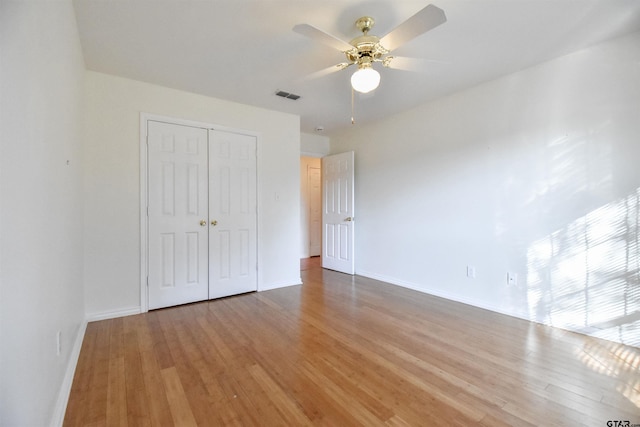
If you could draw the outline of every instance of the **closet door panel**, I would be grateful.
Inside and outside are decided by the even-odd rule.
[[[207,225],[208,211],[208,135],[205,129],[153,121],[148,121],[148,286],[149,310],[203,300],[208,298],[208,229]]]
[[[211,221],[210,233],[209,298],[217,298],[257,290],[257,223],[256,200],[256,136],[213,130],[210,134],[209,161],[209,209]]]

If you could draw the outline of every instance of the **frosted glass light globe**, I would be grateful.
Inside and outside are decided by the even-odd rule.
[[[372,68],[368,67],[366,68],[362,68],[358,70],[352,75],[351,80],[351,84],[354,90],[363,93],[367,93],[377,88],[380,82],[380,74]]]

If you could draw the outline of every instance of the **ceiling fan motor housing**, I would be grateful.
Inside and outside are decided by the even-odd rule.
[[[345,52],[347,58],[350,62],[359,63],[364,60],[367,61],[363,58],[369,58],[369,63],[379,59],[386,54],[390,52],[382,46],[379,41],[379,38],[375,36],[363,35],[351,40],[350,44],[354,46],[352,50]]]

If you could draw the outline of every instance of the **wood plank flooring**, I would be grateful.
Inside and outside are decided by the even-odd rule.
[[[90,323],[87,328],[65,418],[64,426],[242,426],[377,426],[493,426],[568,425],[607,426],[608,420],[625,420],[640,424],[640,349],[546,327],[365,278],[328,271],[311,262],[303,265],[303,285],[154,311],[146,314]]]

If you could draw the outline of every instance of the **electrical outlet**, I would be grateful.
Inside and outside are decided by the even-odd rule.
[[[61,332],[59,329],[56,334],[56,355],[59,356],[61,355],[62,349],[61,336]]]
[[[474,266],[467,266],[467,277],[470,278],[475,278],[476,276],[476,270]]]
[[[518,278],[517,273],[512,272],[508,272],[507,275],[507,284],[510,286],[516,286],[517,284]]]

